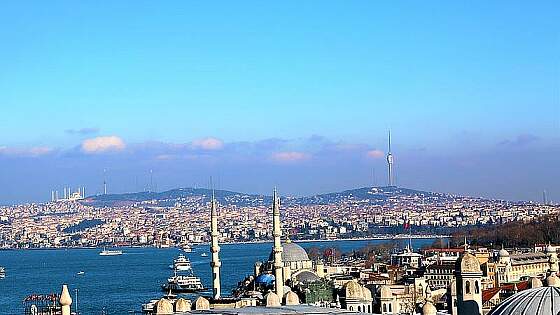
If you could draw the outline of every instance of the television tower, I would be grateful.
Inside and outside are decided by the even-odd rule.
[[[107,195],[107,188],[106,175],[106,171],[104,168],[103,174],[104,172],[103,187],[104,195]]]
[[[393,166],[394,160],[393,156],[391,152],[391,133],[389,129],[388,140],[388,151],[387,155],[388,171],[388,186],[394,186],[394,181]]]

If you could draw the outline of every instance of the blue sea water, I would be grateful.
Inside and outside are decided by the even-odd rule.
[[[73,311],[77,304],[80,314],[100,314],[104,311],[108,314],[124,314],[141,310],[141,305],[162,295],[160,285],[173,273],[169,266],[175,257],[183,251],[173,248],[164,249],[148,248],[123,248],[124,255],[118,256],[99,256],[99,249],[13,250],[0,251],[0,265],[6,268],[6,279],[0,279],[0,314],[23,314],[23,299],[28,295],[34,293],[41,294],[60,293],[62,283],[67,283],[74,299],[72,307]],[[250,244],[221,244],[222,276],[223,293],[228,294],[245,276],[252,273],[254,262],[266,260],[271,250],[271,243],[254,243]],[[205,286],[211,287],[210,257],[201,257],[202,252],[210,253],[208,245],[194,246],[192,253],[185,254],[191,259],[194,271],[202,280]],[[371,243],[371,245],[389,240],[340,240],[325,242],[297,242],[304,248],[315,246],[324,248],[335,247],[346,253]],[[411,244],[416,248],[432,243],[433,239],[414,239]],[[78,289],[78,304],[75,300],[75,289]],[[85,271],[85,275],[76,275],[81,271]]]

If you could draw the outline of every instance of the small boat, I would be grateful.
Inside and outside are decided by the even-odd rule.
[[[192,248],[188,245],[184,245],[182,248],[183,251],[187,253],[191,253],[192,252]]]
[[[187,271],[192,269],[190,261],[188,258],[181,254],[175,260],[174,258],[173,264],[169,266],[170,268],[175,270],[178,271]]]
[[[80,271],[76,274],[79,275],[83,275],[86,273],[84,271]]]
[[[5,268],[0,266],[0,279],[2,279],[6,277],[5,270]]]
[[[98,254],[101,256],[116,256],[121,255],[124,253],[120,250],[108,250],[105,248]]]
[[[166,291],[176,293],[193,293],[202,291],[206,290],[203,285],[199,277],[192,275],[177,275],[175,272],[175,275],[167,279],[167,283],[166,283],[161,286],[163,291]]]
[[[203,252],[202,254],[201,252],[201,257],[206,257],[209,255],[205,252]]]

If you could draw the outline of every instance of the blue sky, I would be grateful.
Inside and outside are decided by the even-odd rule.
[[[371,184],[374,167],[378,185],[385,182],[384,158],[387,129],[394,130],[398,183],[409,187],[509,199],[539,199],[544,188],[552,198],[560,199],[559,169],[560,151],[560,4],[556,1],[486,1],[454,2],[294,1],[270,3],[255,1],[194,2],[190,1],[124,1],[99,3],[94,1],[4,2],[0,11],[0,111],[0,186],[0,203],[46,199],[51,189],[69,185],[85,185],[91,193],[98,192],[101,170],[108,169],[113,192],[141,189],[149,169],[154,169],[160,189],[204,183],[210,175],[220,178],[223,188],[252,192],[268,192],[273,184],[290,194],[310,194]]]

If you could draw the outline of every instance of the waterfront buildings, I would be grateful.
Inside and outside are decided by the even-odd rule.
[[[53,202],[41,204],[26,204],[0,207],[0,248],[73,247],[115,245],[155,246],[163,247],[210,241],[208,226],[211,217],[207,210],[211,194],[173,199],[115,203],[109,206],[96,204],[87,199],[81,201]],[[406,223],[422,234],[430,234],[471,225],[498,224],[513,221],[527,221],[541,216],[559,213],[560,207],[552,205],[542,205],[531,203],[511,203],[503,201],[435,194],[412,194],[400,193],[398,188],[377,187],[360,190],[365,196],[373,195],[383,202],[349,196],[306,203],[293,203],[290,198],[284,198],[282,228],[283,233],[292,240],[367,237],[390,234],[409,234],[403,228]],[[272,219],[268,212],[269,208],[262,199],[238,200],[234,196],[220,204],[218,235],[219,243],[272,240]]]

